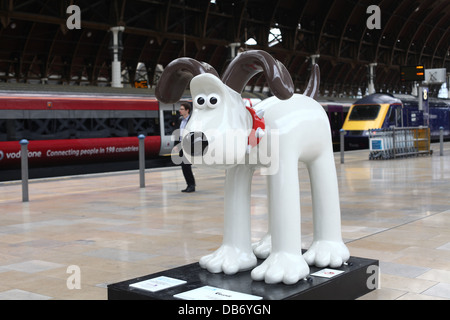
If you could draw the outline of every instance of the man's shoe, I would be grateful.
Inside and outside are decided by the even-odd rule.
[[[181,191],[185,193],[190,193],[195,192],[195,186],[189,186],[185,189]]]

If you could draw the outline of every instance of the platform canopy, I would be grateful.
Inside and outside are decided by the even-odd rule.
[[[124,25],[122,65],[124,81],[134,85],[135,80],[147,79],[150,87],[158,80],[158,71],[175,58],[186,56],[210,63],[221,73],[233,57],[232,48],[239,50],[259,49],[266,50],[286,65],[291,74],[297,89],[302,93],[306,86],[313,58],[321,68],[321,93],[355,95],[358,90],[366,91],[368,80],[368,65],[377,62],[375,84],[376,91],[400,92],[409,90],[411,85],[400,80],[400,66],[421,64],[428,68],[445,68],[450,72],[450,1],[446,0],[248,0],[46,0],[1,0],[0,5],[0,81],[29,83],[34,82],[70,84],[110,85],[111,79],[110,28]],[[66,13],[70,5],[76,5],[80,10],[80,29],[68,28],[67,21],[75,11]],[[248,90],[261,91],[266,87],[263,74],[252,78]]]

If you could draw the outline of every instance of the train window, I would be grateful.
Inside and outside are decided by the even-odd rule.
[[[26,128],[26,120],[21,119],[19,120],[7,120],[9,121],[8,126],[8,131],[7,140],[20,140],[26,138],[28,138],[28,131]]]
[[[81,119],[74,119],[74,132],[75,138],[79,138],[83,139],[88,138],[95,138],[110,137],[111,133],[107,123],[106,124],[107,119],[103,118],[104,119],[94,118],[95,119],[89,118],[85,119],[83,118]]]
[[[127,137],[138,136],[139,134],[143,134],[149,136],[159,135],[159,127],[155,118],[110,118],[104,119],[74,119],[74,130],[76,138],[97,138],[120,137]]]
[[[375,120],[377,117],[380,110],[380,105],[357,105],[355,106],[354,106],[350,114],[349,119],[350,120],[358,121],[369,120]]]
[[[130,131],[133,131],[133,126],[132,119],[126,118],[118,118],[114,119],[110,119],[110,127],[111,133],[110,131],[111,136],[116,137],[126,137],[128,136]]]
[[[16,141],[25,138],[31,140],[47,140],[97,138],[122,137],[130,137],[142,134],[149,136],[160,135],[159,123],[157,118],[84,118],[62,119],[47,119],[14,119],[8,120],[0,119],[0,141]]]

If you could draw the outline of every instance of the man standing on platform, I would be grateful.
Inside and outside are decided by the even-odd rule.
[[[194,176],[192,170],[192,166],[189,162],[183,155],[183,151],[180,147],[179,155],[182,160],[181,165],[183,174],[187,184],[187,188],[181,191],[188,193],[195,192],[195,187],[196,185]],[[191,106],[188,102],[181,103],[179,111],[181,116],[179,118],[175,129],[180,129],[173,132],[179,132],[179,136],[177,140],[177,144],[181,143],[181,139],[183,135],[183,131],[187,124],[190,118]]]

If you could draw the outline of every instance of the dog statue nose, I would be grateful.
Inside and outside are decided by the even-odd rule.
[[[204,133],[202,132],[190,132],[190,133],[186,135],[183,139],[182,143],[182,147],[184,151],[192,156],[203,156],[206,152],[209,144],[207,139]]]

